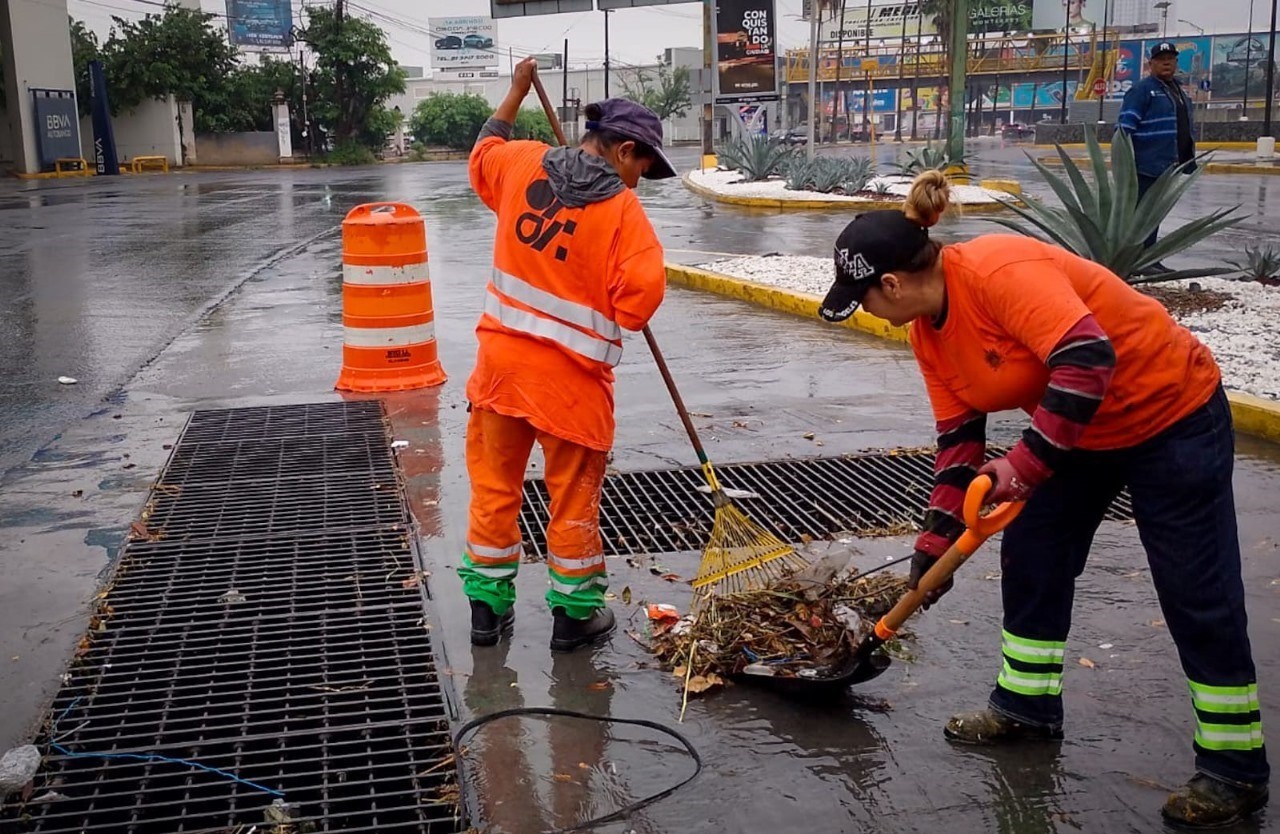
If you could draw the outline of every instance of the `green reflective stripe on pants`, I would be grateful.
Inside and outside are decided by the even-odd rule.
[[[1037,664],[1063,664],[1066,645],[1065,641],[1045,641],[1019,637],[1004,629],[1002,633],[1002,652],[1006,657],[1026,663]]]
[[[553,570],[550,574],[550,582],[551,586],[546,595],[546,602],[550,608],[563,608],[570,617],[577,619],[587,619],[599,608],[606,607],[605,592],[608,585],[607,575],[603,571],[588,576],[571,578],[558,576]]]
[[[511,608],[515,600],[514,578],[517,574],[519,566],[518,557],[510,562],[503,564],[477,564],[464,552],[461,565],[458,570],[463,586],[464,593],[468,598],[486,603],[499,617]]]
[[[1248,751],[1262,748],[1264,742],[1261,721],[1238,725],[1204,723],[1197,720],[1197,728],[1194,741],[1201,747],[1207,750],[1222,751],[1232,750],[1237,751]]]
[[[1062,690],[1062,675],[1060,671],[1052,672],[1031,672],[1015,669],[1006,661],[997,680],[997,685],[1014,693],[1029,696],[1061,695]]]
[[[1188,681],[1193,703],[1196,708],[1205,712],[1227,714],[1247,713],[1260,709],[1256,683],[1238,686],[1212,686]]]

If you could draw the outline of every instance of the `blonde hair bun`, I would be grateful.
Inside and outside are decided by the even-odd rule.
[[[951,199],[951,185],[945,174],[937,170],[928,170],[918,175],[913,182],[905,201],[904,212],[907,218],[927,228],[934,226],[948,209]]]

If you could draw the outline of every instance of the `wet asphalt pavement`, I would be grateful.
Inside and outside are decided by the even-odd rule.
[[[463,540],[467,484],[462,461],[463,385],[474,358],[473,325],[487,278],[492,219],[470,193],[461,163],[342,170],[167,176],[82,183],[0,184],[4,374],[0,396],[0,676],[0,748],[29,733],[85,625],[85,611],[190,409],[332,399],[341,346],[338,222],[352,205],[373,200],[406,199],[426,214],[441,358],[451,380],[440,389],[388,397],[397,436],[411,441],[402,457],[430,565],[439,633],[464,717],[509,707],[542,705],[677,724],[680,691],[622,631],[601,651],[551,658],[542,566],[522,568],[515,638],[495,650],[471,650],[456,573]],[[681,729],[703,754],[707,769],[693,787],[601,832],[774,831],[1155,831],[1163,791],[1189,776],[1191,711],[1133,527],[1107,523],[1079,585],[1066,679],[1067,741],[1001,752],[954,748],[941,739],[941,725],[952,711],[981,706],[998,669],[1000,602],[994,545],[974,558],[945,602],[915,622],[914,657],[834,705],[801,706],[740,688],[692,703]],[[932,441],[927,402],[909,353],[894,345],[716,297],[674,289],[653,324],[714,460],[727,462],[828,455]],[[682,753],[644,731],[556,720],[491,724],[474,742],[477,799],[493,831],[526,832],[571,824],[667,786],[690,767]],[[642,196],[672,258],[695,263],[723,254],[825,254],[846,216],[748,211],[714,206],[668,183],[646,186]],[[1242,439],[1236,479],[1248,600],[1266,719],[1280,714],[1280,517],[1280,448]],[[623,470],[690,464],[694,460],[641,340],[631,338],[618,373],[616,466]],[[1180,214],[1189,218],[1210,205],[1248,201],[1250,211],[1280,217],[1280,182],[1205,176]],[[613,591],[631,587],[633,601],[688,602],[689,589],[611,559]],[[1187,257],[1218,259],[1270,229],[1260,217]],[[1016,149],[980,150],[982,174],[1030,176]],[[909,538],[854,541],[867,568],[908,551]],[[664,569],[691,577],[697,554],[655,554]],[[623,629],[644,630],[637,608],[618,602]],[[957,236],[992,228],[967,218],[946,229]],[[997,421],[993,440],[1014,438],[1017,419]],[[62,373],[79,378],[75,387],[56,384]]]

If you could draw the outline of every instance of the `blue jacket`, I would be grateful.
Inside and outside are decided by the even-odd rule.
[[[1177,126],[1177,113],[1175,101],[1169,92],[1168,87],[1150,74],[1131,87],[1125,95],[1117,126],[1132,137],[1139,176],[1158,177],[1169,167],[1178,163]],[[1194,127],[1191,102],[1179,85],[1175,87],[1183,99],[1194,144]]]

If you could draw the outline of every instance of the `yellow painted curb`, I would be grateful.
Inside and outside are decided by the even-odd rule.
[[[817,321],[817,312],[822,299],[817,296],[779,288],[686,266],[668,263],[666,267],[667,281],[672,284],[715,293]],[[882,338],[905,343],[908,331],[907,327],[896,327],[859,309],[852,317],[837,326],[859,330]]]
[[[1212,174],[1246,174],[1269,175],[1280,175],[1280,165],[1271,164],[1208,162],[1203,165],[1205,172]]]
[[[1214,142],[1197,141],[1196,146],[1197,152],[1217,150],[1256,150],[1256,142],[1232,142],[1226,141]],[[1069,150],[1077,149],[1082,150],[1087,149],[1086,143],[1061,144],[1062,149]],[[1037,143],[1032,147],[1046,149],[1052,149],[1057,147],[1053,144],[1043,144]]]
[[[1020,183],[1012,180],[992,179],[984,179],[980,181],[981,187],[991,190],[1005,192],[1014,196],[1022,196],[1022,188]]]
[[[1228,394],[1235,428],[1238,432],[1280,443],[1280,404],[1241,392],[1230,391]]]
[[[692,267],[669,263],[665,267],[668,283],[714,293],[815,320],[821,299],[813,295],[757,283]],[[1280,403],[1233,391],[1228,394],[1236,432],[1280,443]],[[908,341],[909,327],[896,327],[859,309],[854,316],[838,325],[863,332],[888,340],[903,343]]]
[[[809,199],[789,200],[774,198],[746,197],[722,194],[693,182],[689,174],[682,176],[682,182],[687,189],[694,193],[724,204],[755,208],[783,209],[871,211],[889,209],[902,209],[903,201],[878,201],[874,200],[858,201],[819,199]],[[952,204],[950,211],[961,215],[1002,213],[1008,210],[1004,203],[996,202],[989,204]]]

